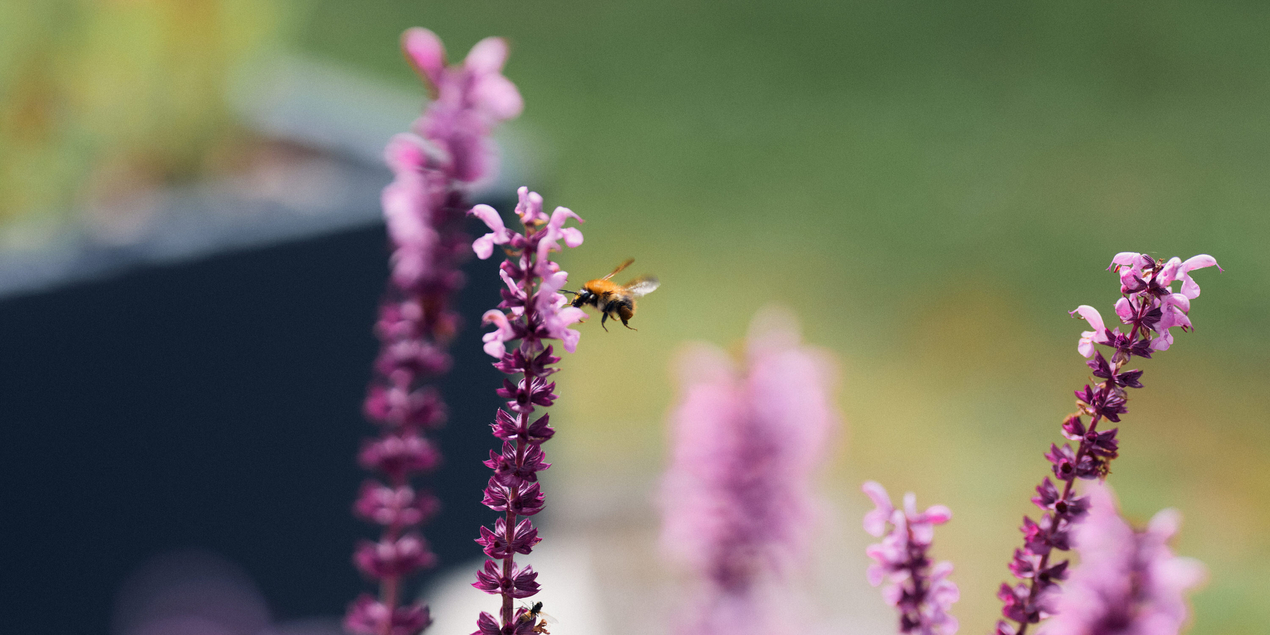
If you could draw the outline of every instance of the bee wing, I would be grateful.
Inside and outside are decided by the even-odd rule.
[[[634,262],[634,258],[630,258],[621,264],[610,273],[602,278],[603,280],[607,280],[611,278],[618,273],[624,270]]]
[[[559,620],[545,612],[540,611],[538,615],[544,621],[549,624],[559,624]]]
[[[658,288],[660,284],[659,280],[655,276],[645,275],[637,278],[626,284],[623,288],[636,298],[641,297],[650,293]]]

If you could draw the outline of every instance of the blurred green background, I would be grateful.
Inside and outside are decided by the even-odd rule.
[[[1179,507],[1187,517],[1176,549],[1209,565],[1211,581],[1195,598],[1195,633],[1255,632],[1269,621],[1270,522],[1270,336],[1266,335],[1270,182],[1270,5],[1252,2],[1061,3],[645,0],[640,2],[407,1],[8,2],[0,13],[0,217],[57,218],[109,178],[166,182],[202,175],[237,131],[218,98],[227,72],[272,48],[287,48],[338,61],[423,94],[396,47],[402,29],[423,24],[444,38],[453,59],[485,35],[503,35],[514,44],[507,72],[527,101],[517,126],[543,150],[544,182],[527,184],[585,217],[586,245],[564,257],[564,266],[583,279],[600,276],[629,255],[664,284],[641,304],[636,333],[585,326],[581,349],[565,363],[553,479],[597,483],[653,479],[661,465],[664,415],[673,401],[669,362],[685,339],[734,345],[759,306],[783,302],[802,316],[807,340],[834,351],[844,367],[840,402],[848,423],[825,482],[830,494],[864,508],[858,484],[867,477],[952,507],[957,517],[938,535],[937,556],[955,561],[963,632],[988,631],[1032,489],[1048,469],[1042,457],[1089,372],[1074,349],[1083,324],[1065,315],[1079,304],[1093,304],[1109,317],[1119,286],[1106,267],[1113,253],[1130,249],[1164,257],[1212,253],[1227,270],[1197,273],[1204,294],[1192,304],[1196,333],[1179,335],[1174,349],[1144,363],[1146,389],[1133,394],[1111,480],[1128,514],[1142,521],[1162,507]],[[116,102],[94,87],[106,81],[136,86],[132,99]],[[840,531],[862,541],[855,517]],[[196,10],[220,16],[211,30]]]

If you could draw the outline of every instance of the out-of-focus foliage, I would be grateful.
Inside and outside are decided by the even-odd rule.
[[[13,0],[0,3],[0,224],[20,218],[53,231],[76,202],[111,199],[140,188],[190,176],[204,168],[216,150],[232,140],[233,124],[226,102],[226,91],[235,71],[281,40],[286,12],[281,0]]]

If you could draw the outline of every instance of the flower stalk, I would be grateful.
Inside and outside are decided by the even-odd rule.
[[[378,597],[363,593],[349,606],[344,623],[348,631],[362,635],[415,635],[432,623],[427,607],[406,599],[405,581],[437,560],[417,528],[438,510],[438,501],[429,493],[416,489],[411,479],[436,469],[441,457],[430,435],[445,421],[446,408],[438,393],[427,383],[449,370],[451,361],[447,351],[460,319],[452,309],[452,298],[463,282],[459,270],[469,240],[463,230],[468,194],[476,183],[489,179],[496,167],[490,133],[499,122],[519,115],[522,100],[514,85],[500,74],[508,49],[502,40],[491,37],[477,44],[462,65],[446,67],[444,49],[435,34],[417,27],[403,34],[402,47],[436,97],[408,133],[395,136],[386,147],[386,159],[395,176],[381,196],[391,246],[390,275],[375,330],[381,346],[364,406],[365,416],[380,428],[380,437],[365,442],[357,458],[364,468],[381,476],[364,482],[354,507],[354,515],[382,527],[379,541],[360,541],[353,562],[365,576],[380,583]]]
[[[754,318],[743,363],[738,364],[718,348],[702,345],[688,350],[680,359],[681,395],[670,420],[673,443],[671,461],[662,484],[663,548],[691,573],[694,588],[673,632],[685,635],[777,635],[811,630],[807,612],[794,609],[798,597],[790,591],[809,555],[819,501],[813,491],[813,477],[825,457],[826,443],[841,421],[832,400],[837,371],[826,353],[802,344],[795,320],[783,311],[767,311]]]
[[[932,565],[928,552],[934,537],[934,526],[949,522],[952,512],[944,505],[931,506],[921,513],[917,511],[915,494],[905,494],[902,508],[894,508],[884,487],[873,481],[868,481],[861,487],[877,507],[864,517],[864,529],[871,535],[884,538],[881,542],[869,546],[865,553],[876,562],[867,571],[868,581],[876,587],[885,583],[883,594],[885,601],[899,610],[899,632],[926,635],[952,635],[958,630],[958,621],[947,612],[960,597],[958,588],[948,577],[954,567],[947,561]]]
[[[560,251],[560,240],[568,247],[578,247],[584,239],[578,228],[564,226],[569,219],[582,220],[567,208],[557,207],[549,217],[542,211],[542,197],[521,187],[516,212],[525,230],[521,233],[510,231],[494,208],[479,204],[469,212],[486,223],[491,232],[473,242],[472,249],[482,260],[491,257],[494,245],[501,245],[508,258],[499,267],[505,286],[498,309],[485,312],[483,322],[496,328],[484,336],[484,352],[499,360],[493,365],[508,376],[496,393],[507,402],[497,412],[491,429],[502,445],[484,464],[494,471],[484,491],[483,504],[502,515],[491,528],[481,527],[478,542],[489,559],[476,574],[475,588],[502,597],[498,617],[484,611],[478,616],[476,635],[527,635],[539,627],[526,608],[513,608],[513,600],[531,597],[538,592],[537,572],[530,566],[516,567],[515,554],[529,554],[540,539],[530,517],[540,512],[545,504],[537,473],[550,467],[541,446],[555,435],[547,413],[537,417],[537,409],[550,407],[557,398],[555,383],[548,380],[559,369],[554,367],[560,360],[547,340],[559,340],[567,352],[575,352],[580,334],[567,327],[585,317],[583,310],[568,306],[567,298],[560,292],[568,276],[550,257],[551,251]],[[518,344],[509,352],[507,343],[518,340]]]
[[[1133,357],[1147,358],[1173,345],[1172,326],[1188,332],[1192,327],[1188,314],[1191,300],[1200,295],[1200,288],[1189,275],[1192,270],[1218,265],[1210,255],[1199,255],[1184,261],[1176,257],[1164,262],[1136,252],[1117,253],[1108,269],[1120,275],[1122,298],[1115,304],[1115,313],[1130,330],[1126,335],[1118,328],[1108,330],[1096,308],[1084,304],[1071,312],[1090,323],[1091,330],[1082,333],[1077,351],[1085,357],[1094,377],[1103,380],[1076,391],[1078,411],[1066,418],[1062,426],[1063,435],[1078,446],[1052,444],[1049,452],[1045,455],[1061,488],[1046,476],[1031,501],[1043,511],[1039,522],[1025,516],[1021,530],[1024,535],[1024,547],[1016,549],[1009,569],[1020,582],[1012,585],[1003,582],[998,592],[1004,619],[997,623],[997,635],[1026,635],[1030,626],[1053,614],[1060,582],[1067,577],[1068,561],[1053,563],[1057,553],[1071,549],[1071,531],[1090,510],[1090,498],[1075,495],[1074,487],[1077,480],[1103,479],[1108,474],[1110,461],[1118,456],[1117,428],[1098,430],[1103,422],[1118,423],[1127,410],[1127,388],[1141,388],[1142,371],[1123,369]],[[1095,346],[1106,346],[1114,352],[1108,361]],[[1171,289],[1174,282],[1182,283],[1178,293]]]

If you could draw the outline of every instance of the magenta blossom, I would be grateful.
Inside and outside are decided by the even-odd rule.
[[[514,601],[534,596],[540,588],[534,568],[515,566],[515,554],[528,554],[541,539],[529,517],[538,514],[546,504],[537,473],[550,467],[541,446],[554,435],[547,413],[535,417],[536,409],[550,407],[557,397],[554,383],[547,379],[559,369],[552,367],[559,362],[547,340],[560,340],[570,353],[575,350],[580,334],[566,327],[580,319],[581,310],[569,307],[560,291],[568,277],[550,258],[550,252],[560,248],[553,242],[563,237],[570,247],[582,244],[582,232],[562,225],[568,219],[582,220],[562,207],[549,219],[541,213],[542,197],[521,187],[516,211],[524,228],[524,233],[509,232],[497,212],[488,206],[476,206],[470,213],[485,222],[492,232],[474,242],[472,248],[481,259],[491,256],[493,244],[503,245],[508,258],[500,265],[500,276],[506,285],[498,309],[486,312],[482,321],[497,328],[484,336],[484,351],[498,360],[493,366],[510,376],[496,393],[507,401],[497,412],[491,429],[502,445],[484,464],[494,472],[485,488],[482,503],[501,514],[491,529],[483,526],[477,539],[488,559],[476,576],[475,588],[502,597],[498,616],[483,612],[478,616],[476,635],[530,635],[537,625],[524,608],[514,608]],[[509,342],[520,341],[509,353]]]
[[[823,352],[803,345],[792,316],[771,310],[754,319],[743,364],[738,365],[719,349],[702,345],[685,353],[680,365],[681,396],[670,421],[673,444],[660,500],[663,513],[662,543],[667,553],[691,570],[697,586],[676,633],[735,635],[803,632],[805,615],[781,615],[791,604],[787,584],[809,555],[809,532],[816,520],[818,503],[812,492],[812,476],[824,459],[827,440],[840,422],[832,398],[836,372]]]
[[[1180,515],[1174,510],[1162,510],[1150,522],[1145,530],[1136,530],[1120,516],[1114,496],[1109,487],[1092,482],[1087,489],[1091,503],[1089,515],[1074,531],[1073,542],[1082,563],[1072,570],[1066,587],[1054,603],[1055,616],[1043,628],[1044,635],[1177,635],[1186,623],[1189,613],[1185,596],[1206,578],[1205,568],[1196,560],[1174,556],[1168,544],[1180,526]]]
[[[865,553],[876,562],[866,571],[870,584],[877,586],[884,583],[883,596],[886,602],[900,610],[899,632],[926,635],[951,635],[957,631],[959,622],[947,612],[959,598],[959,589],[948,577],[954,567],[948,561],[932,565],[927,553],[934,539],[934,527],[951,520],[951,511],[943,505],[932,506],[921,512],[917,511],[915,494],[905,494],[903,509],[895,509],[884,487],[873,481],[868,481],[861,487],[877,507],[864,517],[864,530],[876,537],[886,536],[882,542],[870,545]]]

